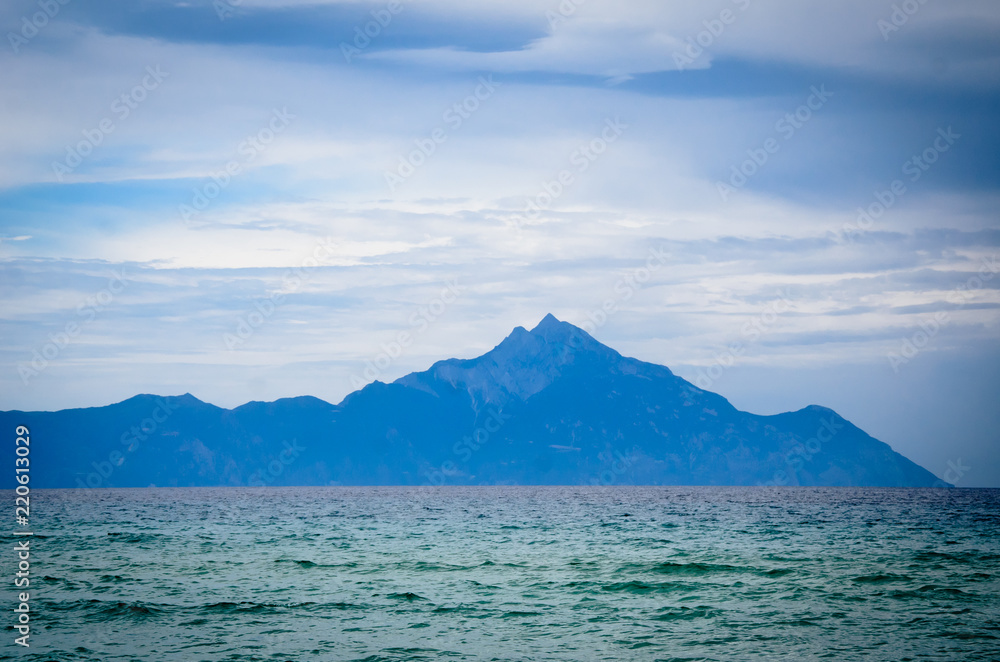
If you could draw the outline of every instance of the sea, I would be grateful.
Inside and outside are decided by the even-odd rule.
[[[1,557],[6,586],[0,659],[32,661],[253,661],[564,660],[569,661],[932,660],[951,661],[1000,660],[1000,491],[983,489],[886,489],[759,487],[351,487],[41,490],[31,492],[30,647],[15,644],[16,564],[14,526]]]

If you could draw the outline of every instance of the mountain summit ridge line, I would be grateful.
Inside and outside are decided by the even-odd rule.
[[[739,411],[722,396],[699,388],[674,374],[669,368],[624,356],[577,327],[548,314],[531,331],[519,326],[490,351],[471,359],[445,359],[388,383],[377,381],[351,393],[336,405],[311,396],[247,403],[231,409],[216,407],[191,396],[138,395],[110,406],[47,412],[0,412],[0,420],[10,425],[29,425],[36,443],[32,451],[33,483],[38,487],[108,487],[251,485],[631,484],[658,485],[775,485],[943,487],[950,486],[826,407],[816,405],[768,417]]]

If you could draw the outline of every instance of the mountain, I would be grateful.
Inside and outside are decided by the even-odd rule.
[[[774,416],[759,416],[737,410],[722,396],[698,388],[663,367],[623,356],[576,327],[548,314],[532,331],[518,327],[494,349],[472,360],[447,359],[388,384],[376,381],[334,405],[309,396],[246,404],[231,410],[215,407],[189,395],[165,397],[143,394],[106,407],[45,412],[0,412],[4,430],[25,424],[31,431],[31,485],[38,487],[384,484],[589,484],[943,486],[947,484],[825,407],[815,406]]]

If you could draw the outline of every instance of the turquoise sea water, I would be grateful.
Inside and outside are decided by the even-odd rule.
[[[1000,491],[800,488],[480,487],[472,488],[272,488],[61,490],[32,492],[32,648],[15,646],[12,611],[7,612],[0,658],[39,661],[520,660],[1000,660]],[[9,535],[3,574],[14,576],[14,537]],[[5,600],[13,608],[15,591],[11,579]]]

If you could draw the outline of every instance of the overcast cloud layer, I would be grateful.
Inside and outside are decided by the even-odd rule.
[[[943,2],[847,0],[837,3],[728,0],[713,2],[371,2],[275,1],[17,2],[0,6],[0,252],[3,300],[0,370],[4,409],[53,409],[110,404],[140,392],[193,395],[223,407],[308,393],[335,402],[371,379],[388,381],[447,357],[473,357],[493,347],[516,325],[533,326],[549,311],[623,353],[660,364],[756,413],[778,413],[815,403],[827,405],[935,473],[960,486],[1000,486],[1000,264],[1000,130],[1000,7],[992,0]]]

